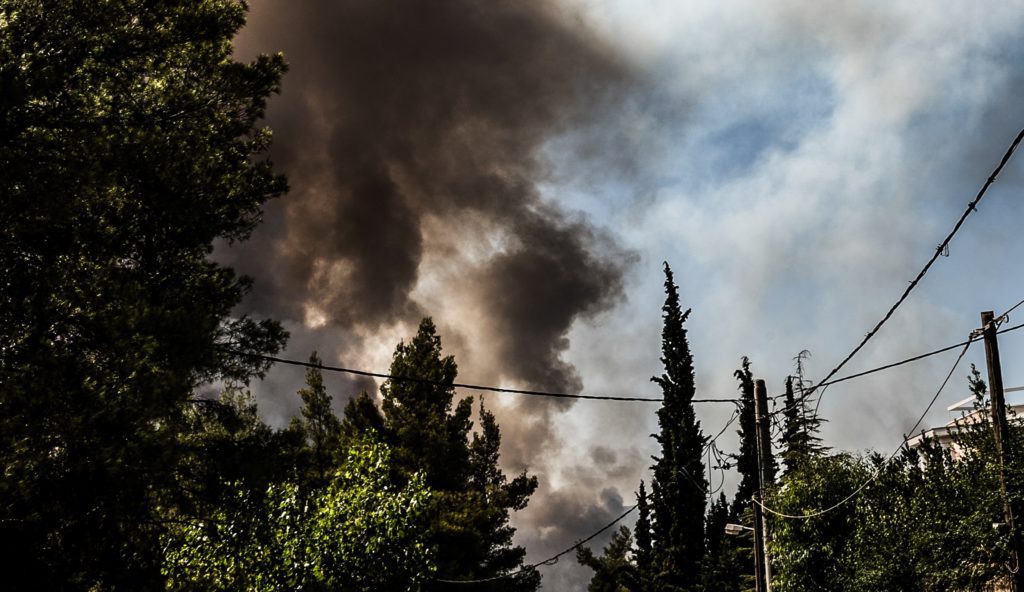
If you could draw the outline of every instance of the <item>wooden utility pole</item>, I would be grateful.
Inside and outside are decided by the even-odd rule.
[[[759,493],[755,491],[751,503],[754,514],[754,525],[753,530],[754,546],[753,553],[754,557],[755,581],[755,592],[766,592],[763,564],[763,555],[764,547],[762,527],[762,515],[763,511],[759,503],[760,499]]]
[[[998,458],[1000,487],[1004,508],[1004,519],[1010,531],[1011,564],[1015,570],[1011,575],[1011,589],[1015,592],[1024,592],[1024,569],[1021,569],[1021,548],[1020,533],[1016,521],[1014,504],[1011,504],[1007,491],[1005,469],[1007,462],[1008,451],[1013,449],[1008,442],[1009,431],[1007,420],[994,313],[990,311],[983,311],[981,315],[982,329],[984,340],[989,382],[989,390],[991,405],[991,419],[993,428],[996,452]]]
[[[769,423],[766,386],[764,380],[756,379],[754,385],[754,391],[756,438],[757,444],[759,489],[755,496],[758,502],[763,501],[765,488],[772,482],[771,468],[768,459],[771,449],[771,441]],[[758,574],[758,579],[764,581],[761,589],[765,592],[771,592],[771,570],[768,552],[768,544],[769,536],[765,514],[759,504],[755,502],[755,527],[760,530],[754,534],[759,534],[759,546],[757,550],[762,568]]]

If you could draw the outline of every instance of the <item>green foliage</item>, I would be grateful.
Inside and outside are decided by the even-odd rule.
[[[420,471],[434,494],[428,530],[429,541],[438,549],[437,561],[438,571],[442,579],[480,579],[505,573],[521,567],[526,550],[512,544],[513,528],[508,524],[510,512],[523,509],[537,486],[536,478],[523,473],[509,480],[499,468],[500,431],[493,415],[481,405],[479,412],[480,430],[471,435],[473,403],[472,397],[454,402],[455,392],[452,386],[458,372],[453,356],[443,356],[440,338],[432,321],[426,317],[412,341],[396,346],[390,374],[416,380],[389,380],[383,386],[383,423],[367,397],[347,407],[342,429],[347,436],[381,432],[394,449],[394,469],[399,482]],[[482,590],[535,591],[541,582],[539,573],[532,570],[515,578],[500,579],[477,587]],[[427,582],[424,589],[436,589],[441,584]]]
[[[632,538],[628,527],[622,525],[613,535],[609,544],[605,548],[601,557],[597,557],[589,547],[582,546],[577,549],[577,559],[579,563],[592,569],[595,573],[587,588],[588,592],[636,592],[640,590],[637,571],[630,557],[632,544]]]
[[[655,590],[655,585],[653,567],[654,558],[653,551],[651,515],[651,509],[644,482],[641,481],[637,497],[638,518],[634,528],[636,545],[635,556],[638,577],[639,589],[645,592]]]
[[[857,517],[853,503],[822,515],[805,519],[773,520],[769,551],[775,566],[773,587],[780,592],[829,591],[845,590],[856,574],[855,567],[844,560],[851,552],[857,525]],[[780,512],[795,515],[831,506],[847,496],[870,475],[868,469],[854,457],[847,455],[812,458],[797,471],[792,472],[782,488],[769,497],[767,503]]]
[[[1002,507],[991,427],[974,416],[967,416],[954,431],[954,445],[957,455],[928,439],[916,450],[904,450],[883,466],[879,454],[860,459],[848,455],[810,456],[786,475],[785,484],[768,502],[783,513],[800,514],[828,507],[849,495],[877,471],[877,475],[852,501],[824,515],[806,519],[774,519],[772,550],[775,568],[775,587],[783,592],[816,590],[937,592],[950,590],[987,591],[1005,575],[1007,536],[994,531],[991,524],[1001,521]],[[1019,484],[1023,466],[1012,464],[1006,468],[1011,481]],[[1019,450],[1022,427],[1014,424],[1011,429],[1014,444]],[[1020,496],[1019,485],[1010,487],[1013,496]]]
[[[469,478],[469,456],[468,437],[471,426],[472,398],[462,399],[453,405],[455,390],[451,386],[457,374],[457,366],[453,356],[442,356],[441,342],[432,321],[428,318],[423,320],[416,335],[410,343],[398,343],[389,372],[394,376],[408,377],[422,381],[387,381],[383,386],[383,408],[387,427],[396,446],[395,454],[398,467],[409,473],[423,470],[430,488],[440,491],[453,491],[464,487]]]
[[[433,571],[433,552],[423,533],[431,497],[420,474],[412,475],[403,489],[394,488],[390,478],[388,449],[383,445],[369,443],[351,449],[344,465],[325,489],[304,491],[295,483],[272,484],[263,495],[240,486],[229,489],[230,498],[220,511],[201,521],[187,522],[165,540],[165,560],[163,568],[168,590],[255,591],[331,590],[375,591],[380,590],[415,590]]]
[[[733,373],[739,384],[740,396],[739,435],[739,452],[733,456],[740,479],[729,513],[729,521],[753,527],[752,499],[760,484],[756,422],[754,379],[749,358],[744,356],[741,360],[741,367]],[[709,548],[709,564],[705,570],[705,588],[709,590],[720,588],[724,590],[738,589],[752,590],[755,584],[753,576],[755,563],[752,535],[725,539],[718,554]],[[772,474],[776,472],[775,457],[770,450],[767,455],[770,460]],[[713,505],[708,519],[716,513]],[[716,583],[713,587],[707,583],[709,578]]]
[[[159,585],[160,538],[164,514],[184,497],[176,474],[186,452],[179,444],[195,386],[210,381],[242,383],[266,369],[264,362],[224,353],[217,344],[250,352],[275,352],[286,339],[276,323],[228,316],[250,284],[207,258],[215,240],[244,240],[260,218],[262,203],[286,189],[263,158],[271,134],[255,127],[284,70],[283,58],[263,56],[248,65],[231,59],[231,40],[244,22],[244,4],[231,0],[156,2],[137,0],[3,0],[0,4],[0,308],[0,526],[0,553],[8,563],[8,579],[28,578],[40,589],[149,589]]]
[[[163,518],[179,519],[205,515],[227,501],[226,484],[232,484],[253,490],[265,490],[270,484],[287,478],[291,473],[291,446],[284,433],[274,431],[258,417],[256,405],[250,393],[241,389],[229,388],[222,393],[219,400],[198,399],[183,414],[183,426],[178,439],[179,461],[175,471],[176,489],[175,503],[162,509]]]
[[[706,442],[695,414],[692,402],[695,392],[693,363],[684,326],[690,311],[682,312],[678,292],[670,267],[664,264],[666,300],[663,307],[662,362],[666,371],[660,376],[652,378],[662,389],[664,401],[658,412],[659,432],[654,436],[660,445],[660,456],[655,458],[652,483],[653,547],[656,576],[662,589],[694,590],[699,583],[701,562],[704,556],[704,519],[708,485],[704,471],[703,448]]]

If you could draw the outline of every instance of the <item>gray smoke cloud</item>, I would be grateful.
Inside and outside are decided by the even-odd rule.
[[[575,367],[564,359],[573,325],[594,318],[622,300],[626,274],[637,258],[607,233],[567,207],[550,190],[570,175],[578,187],[591,187],[611,171],[634,174],[637,151],[627,130],[607,124],[642,80],[583,25],[580,15],[546,1],[309,0],[284,2],[253,2],[248,24],[235,46],[241,60],[260,52],[283,51],[290,65],[281,95],[271,101],[267,122],[276,135],[271,159],[289,179],[291,193],[266,207],[265,222],[248,243],[222,249],[217,256],[256,280],[257,287],[239,311],[281,319],[293,335],[286,355],[302,359],[317,348],[327,363],[385,370],[396,341],[409,338],[421,316],[433,315],[441,331],[446,352],[456,354],[461,380],[578,393],[584,384]],[[546,483],[532,512],[516,518],[531,559],[565,543],[622,508],[621,496],[595,472],[554,491],[548,478],[553,458],[544,452],[562,446],[556,420],[572,401],[525,398],[486,403],[497,414],[503,434],[502,462],[510,471],[528,469]],[[256,389],[262,411],[272,422],[283,423],[297,410],[301,370],[278,369]],[[330,377],[337,410],[358,390],[377,390],[372,382]],[[598,467],[613,464],[617,457],[609,450],[593,454]],[[631,482],[630,470],[619,465],[616,474]],[[646,456],[632,453],[629,460],[643,464]],[[566,172],[558,162],[579,163]]]
[[[432,271],[424,260],[433,256],[445,268],[457,263],[458,279],[443,290],[486,311],[472,334],[486,337],[499,364],[481,371],[528,387],[576,391],[581,382],[573,367],[558,357],[569,346],[565,335],[576,319],[606,310],[621,296],[623,272],[632,259],[610,237],[546,199],[538,187],[555,174],[542,152],[547,142],[600,122],[635,81],[634,75],[568,14],[545,2],[391,2],[310,0],[298,3],[256,2],[238,44],[240,56],[280,48],[291,64],[281,96],[272,101],[267,122],[276,131],[272,159],[289,177],[292,189],[288,197],[267,207],[267,222],[250,242],[224,255],[243,272],[255,277],[259,288],[245,304],[247,311],[289,320],[300,333],[341,328],[333,354],[357,355],[361,341],[379,328],[410,327],[425,314],[445,316],[445,311],[423,306],[416,294]],[[605,153],[591,133],[579,153]],[[543,403],[523,410],[543,412]],[[455,321],[447,330],[464,333]]]
[[[253,242],[217,255],[258,280],[245,309],[282,319],[293,333],[287,356],[301,357],[318,348],[328,361],[384,370],[397,341],[410,336],[421,315],[432,314],[466,382],[612,394],[655,395],[647,377],[658,373],[662,259],[672,262],[685,304],[695,311],[688,324],[700,395],[724,398],[737,392],[732,372],[745,354],[776,395],[797,351],[812,350],[808,373],[817,380],[875,323],[948,229],[1018,128],[1024,9],[997,2],[953,10],[926,2],[852,4],[825,9],[810,0],[742,0],[727,7],[715,1],[621,0],[394,1],[253,1],[250,23],[238,41],[239,57],[283,49],[292,67],[268,114],[277,138],[273,158],[292,181],[292,194],[270,205]],[[567,403],[498,397],[486,400],[502,424],[504,466],[538,473],[542,483],[530,506],[514,518],[530,561],[542,560],[602,526],[627,506],[654,450],[654,406]],[[977,325],[977,311],[1013,304],[1024,286],[1010,264],[1019,250],[1021,165],[1011,163],[964,231],[898,314],[846,370],[853,372],[959,341]],[[939,357],[831,388],[822,407],[826,442],[838,449],[892,448],[921,412],[953,360]],[[257,389],[264,414],[282,423],[296,410],[301,369],[278,369]],[[585,588],[589,572],[567,557],[544,572],[546,590]],[[718,432],[732,410],[725,405],[698,408],[706,434]],[[328,380],[337,400],[377,385],[332,375]],[[732,428],[718,442],[723,451],[737,449]],[[1024,383],[1006,362],[1006,384]],[[938,404],[926,423],[949,419]],[[963,397],[951,386],[946,403]],[[974,350],[966,361],[984,362]]]

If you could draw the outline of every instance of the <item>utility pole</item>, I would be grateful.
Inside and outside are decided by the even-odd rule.
[[[763,582],[762,591],[771,592],[771,570],[767,544],[769,540],[766,515],[758,502],[763,501],[765,488],[772,480],[768,458],[771,448],[766,386],[764,380],[756,379],[754,385],[755,419],[758,462],[759,489],[756,494],[755,511],[755,526],[759,531],[755,531],[755,535],[760,534],[755,545],[760,548],[756,550],[760,560],[761,568],[758,574],[758,579]]]
[[[754,492],[751,502],[754,514],[754,521],[753,534],[754,546],[755,592],[766,592],[765,579],[765,573],[763,568],[764,544],[762,527],[763,529],[762,515],[763,511],[760,505],[760,496],[758,492]]]
[[[1014,570],[1011,574],[1011,588],[1013,592],[1024,592],[1024,572],[1021,568],[1021,547],[1020,534],[1015,517],[1015,509],[1007,494],[1005,469],[1008,451],[1013,449],[1007,442],[1009,433],[1006,412],[996,329],[993,311],[981,312],[982,332],[984,340],[988,373],[991,408],[991,415],[996,451],[998,458],[1000,487],[1004,508],[1004,519],[1010,531],[1011,562]]]

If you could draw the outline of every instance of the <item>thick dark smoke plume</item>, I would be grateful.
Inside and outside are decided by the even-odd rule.
[[[472,377],[536,388],[578,391],[582,383],[574,368],[559,358],[568,346],[567,333],[574,321],[606,310],[622,295],[624,270],[632,258],[589,222],[562,210],[538,186],[553,181],[549,140],[576,136],[591,144],[599,141],[596,130],[632,84],[632,75],[575,17],[554,3],[531,0],[310,0],[288,1],[253,1],[249,24],[238,42],[239,57],[280,49],[290,64],[281,95],[271,102],[268,122],[275,132],[274,161],[290,177],[291,194],[267,208],[266,223],[250,242],[224,255],[243,272],[255,277],[257,286],[245,311],[290,320],[297,342],[317,342],[309,334],[328,331],[335,343],[318,345],[322,352],[358,362],[361,350],[381,327],[413,326],[422,315],[442,315],[445,345],[457,344],[454,353],[488,349],[485,366],[468,364]],[[508,460],[515,465],[535,464],[528,456],[554,437],[548,416],[565,403],[529,400],[514,410],[525,421],[513,423],[511,411],[502,412]],[[471,328],[455,313],[426,308],[413,293],[431,272],[427,259],[458,267],[433,301],[475,309]],[[574,154],[608,154],[607,147],[561,142]]]

